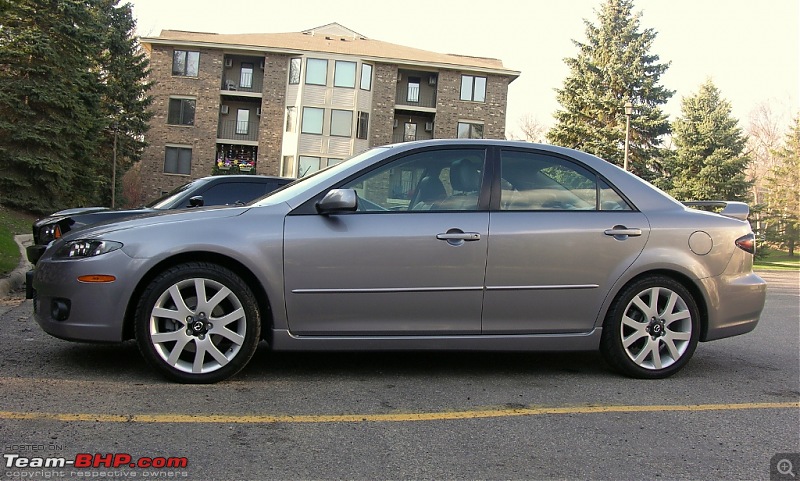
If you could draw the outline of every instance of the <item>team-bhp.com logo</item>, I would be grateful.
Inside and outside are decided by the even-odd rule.
[[[62,457],[47,458],[22,456],[15,454],[3,454],[6,468],[62,468],[71,467],[84,469],[89,468],[119,468],[124,467],[146,469],[188,468],[188,459],[184,457],[143,457],[133,458],[130,454],[124,453],[95,454],[85,453],[78,453],[73,460]]]

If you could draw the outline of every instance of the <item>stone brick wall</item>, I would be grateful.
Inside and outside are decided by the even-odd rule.
[[[378,146],[392,143],[392,137],[394,117],[394,111],[398,65],[376,63],[374,71],[372,110],[370,117],[370,136],[369,143],[370,147]]]
[[[150,200],[192,179],[210,175],[216,155],[216,138],[220,104],[220,91],[223,63],[223,52],[216,50],[200,49],[198,77],[172,76],[172,65],[173,47],[153,45],[150,60],[153,103],[151,109],[154,114],[150,122],[150,129],[146,136],[148,144],[143,154],[141,169],[141,178],[144,197]],[[171,95],[196,97],[195,121],[193,126],[176,126],[167,124],[168,104]],[[168,144],[184,145],[192,147],[191,175],[164,174],[165,146]]]
[[[288,68],[290,56],[270,53],[266,55],[265,60],[262,111],[259,127],[259,146],[257,168],[258,174],[271,175],[280,175],[282,144],[284,130],[284,122],[286,103],[286,94],[288,74]]]
[[[437,99],[437,110],[434,131],[434,138],[457,138],[457,125],[460,120],[471,120],[484,123],[484,138],[491,139],[505,139],[505,130],[508,84],[508,77],[487,75],[487,81],[485,102],[460,101],[461,78],[462,74],[473,75],[482,75],[471,72],[466,72],[451,70],[443,70],[439,72]]]

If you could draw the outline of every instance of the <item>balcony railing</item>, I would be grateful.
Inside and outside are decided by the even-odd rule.
[[[393,134],[392,139],[392,143],[400,143],[413,141],[418,140],[429,140],[434,138],[429,132],[422,133],[418,133],[416,137],[412,136],[407,136],[402,133],[397,133]]]
[[[221,139],[251,141],[258,141],[258,123],[250,121],[241,121],[231,120],[229,121],[223,121],[219,123],[218,132],[218,138]]]
[[[221,89],[225,91],[236,91],[252,93],[262,93],[263,79],[251,73],[246,73],[243,75],[231,75],[223,78]]]
[[[429,108],[436,108],[436,91],[428,90],[413,87],[402,88],[398,88],[396,99],[396,105],[402,105]]]

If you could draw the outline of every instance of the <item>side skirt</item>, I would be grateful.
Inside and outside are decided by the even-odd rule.
[[[587,333],[522,335],[470,335],[448,336],[297,336],[286,330],[273,330],[271,348],[277,351],[396,351],[431,350],[494,351],[591,351],[599,349],[602,328],[598,327]]]

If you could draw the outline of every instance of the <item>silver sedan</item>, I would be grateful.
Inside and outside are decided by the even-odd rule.
[[[173,381],[198,383],[216,382],[234,375],[248,363],[262,339],[274,350],[600,350],[610,366],[629,376],[658,379],[674,374],[688,362],[699,342],[747,333],[755,328],[764,305],[766,285],[752,270],[754,241],[744,204],[729,203],[720,214],[689,208],[638,178],[592,155],[554,146],[487,140],[438,140],[379,147],[285,187],[249,205],[157,214],[76,231],[50,244],[33,275],[35,319],[47,333],[69,340],[115,342],[135,338],[146,361]]]

